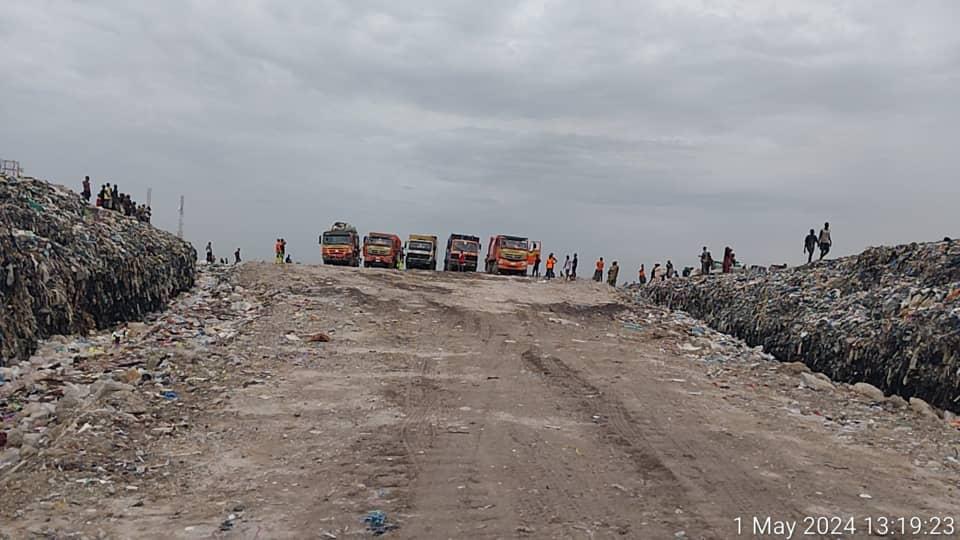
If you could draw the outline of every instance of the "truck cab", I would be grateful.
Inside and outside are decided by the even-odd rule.
[[[403,250],[401,238],[395,234],[385,233],[371,232],[364,238],[363,245],[363,263],[364,267],[372,267],[376,266],[386,268],[399,268],[403,257]]]
[[[360,262],[361,254],[358,234],[356,228],[344,222],[335,222],[330,230],[324,232],[320,237],[321,253],[324,264],[335,265],[342,265],[358,267]]]
[[[525,275],[527,271],[529,251],[529,244],[528,239],[524,237],[505,235],[498,235],[491,238],[487,254],[485,268],[487,273],[496,274],[504,274]]]
[[[447,241],[446,252],[444,262],[444,271],[454,271],[475,272],[478,267],[479,254],[481,249],[480,238],[476,236],[457,234],[451,234]],[[460,264],[461,254],[463,257],[463,265]]]
[[[415,268],[431,270],[436,270],[437,262],[438,240],[437,236],[410,234],[406,246],[406,254],[405,265],[407,269]]]

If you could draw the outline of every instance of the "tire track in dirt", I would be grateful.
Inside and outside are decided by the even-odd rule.
[[[653,506],[659,509],[662,521],[690,534],[692,531],[721,538],[699,514],[689,512],[666,514],[676,509],[689,507],[688,496],[681,487],[681,481],[661,460],[655,450],[645,442],[643,434],[636,427],[637,423],[620,400],[606,394],[557,357],[543,355],[539,349],[531,348],[522,353],[522,358],[532,371],[563,391],[562,395],[571,402],[576,410],[603,428],[603,439],[613,444],[627,455],[643,479],[646,506]]]

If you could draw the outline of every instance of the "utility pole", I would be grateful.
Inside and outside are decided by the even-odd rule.
[[[178,234],[178,237],[182,239],[183,237],[183,230],[184,208],[184,196],[182,195],[180,196],[179,209]]]

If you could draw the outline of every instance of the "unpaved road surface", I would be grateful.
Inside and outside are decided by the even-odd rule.
[[[382,510],[392,528],[383,537],[411,539],[483,538],[751,538],[753,517],[801,521],[806,517],[854,517],[857,530],[846,537],[867,537],[863,519],[873,516],[952,517],[960,521],[958,478],[959,436],[947,423],[866,399],[843,387],[814,392],[776,362],[733,359],[719,364],[702,360],[702,348],[668,312],[629,303],[610,288],[590,282],[546,283],[517,278],[259,264],[247,264],[227,276],[250,304],[239,308],[252,315],[239,332],[201,347],[176,339],[167,345],[181,365],[177,402],[151,401],[135,418],[149,427],[120,429],[92,421],[80,437],[95,433],[105,443],[96,449],[68,442],[84,420],[17,471],[0,477],[2,538],[361,538],[373,536],[362,521],[369,511]],[[145,465],[118,471],[110,466],[121,453]],[[307,340],[320,331],[332,336],[328,344]],[[84,465],[64,467],[73,455]]]

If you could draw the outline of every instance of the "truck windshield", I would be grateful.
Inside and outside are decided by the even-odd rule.
[[[348,245],[352,243],[350,235],[340,234],[324,234],[323,239],[323,244],[328,245]]]
[[[502,247],[511,249],[528,250],[528,244],[526,240],[513,240],[504,238],[502,241]]]
[[[408,245],[409,250],[418,251],[429,252],[432,250],[432,246],[429,242],[415,241],[410,241]]]
[[[472,253],[477,253],[479,247],[476,243],[468,242],[460,240],[461,241],[454,241],[452,247],[453,250],[458,251],[462,251]]]
[[[376,237],[370,236],[372,237],[368,237],[368,243],[372,245],[392,246],[393,244],[392,239],[384,237]]]

